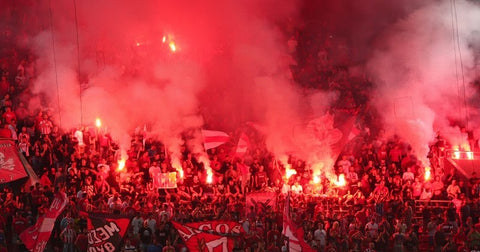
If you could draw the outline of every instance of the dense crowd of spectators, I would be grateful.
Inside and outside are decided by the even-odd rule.
[[[175,171],[163,144],[140,133],[134,134],[124,170],[118,171],[118,148],[108,134],[98,134],[93,126],[64,132],[51,121],[51,110],[30,111],[22,97],[31,97],[28,84],[34,76],[32,57],[17,61],[7,60],[1,70],[2,119],[1,136],[14,139],[20,152],[25,156],[40,179],[33,186],[23,180],[24,186],[17,183],[3,184],[1,192],[0,250],[19,251],[23,248],[18,235],[35,221],[49,206],[56,190],[64,190],[70,198],[70,205],[55,226],[48,248],[86,251],[85,220],[78,215],[79,211],[114,213],[126,213],[132,216],[131,227],[127,233],[123,247],[124,251],[159,251],[172,246],[179,250],[184,246],[169,220],[174,220],[182,223],[207,220],[234,220],[242,223],[247,234],[237,238],[236,249],[240,251],[280,251],[284,245],[284,238],[281,233],[284,200],[288,190],[292,193],[291,208],[292,218],[297,225],[303,227],[305,240],[311,247],[320,251],[414,251],[419,249],[420,233],[428,234],[428,243],[438,251],[476,250],[480,247],[479,208],[479,181],[475,174],[468,180],[461,177],[453,170],[445,175],[442,165],[445,143],[440,137],[431,147],[431,179],[425,179],[426,168],[412,153],[409,145],[397,137],[386,139],[364,135],[357,138],[361,145],[360,151],[343,154],[335,164],[335,174],[344,176],[347,184],[341,185],[323,175],[314,183],[312,166],[291,156],[287,162],[297,173],[286,180],[284,164],[280,164],[265,148],[261,134],[253,129],[247,131],[252,143],[246,156],[242,160],[233,158],[228,144],[208,152],[214,174],[212,183],[206,183],[206,170],[193,154],[184,149],[182,159],[183,177],[178,176],[177,188],[156,190],[152,183],[152,172],[157,169],[164,173]],[[251,192],[278,192],[274,205],[258,205],[247,207],[245,198]],[[436,200],[452,202],[446,207],[426,205],[417,207],[415,200]],[[420,213],[422,218],[415,218],[415,212]],[[15,68],[10,65],[19,63]]]

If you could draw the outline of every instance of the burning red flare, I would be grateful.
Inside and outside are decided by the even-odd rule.
[[[425,167],[425,173],[424,177],[425,181],[429,181],[431,178],[431,168],[429,167]]]
[[[207,176],[206,182],[209,184],[211,184],[213,181],[213,174],[212,173],[208,173]]]
[[[175,51],[177,50],[175,42],[171,41],[169,43],[170,50],[173,52],[177,52]]]
[[[125,167],[126,159],[122,158],[123,159],[118,160],[118,164],[117,171],[122,171]]]
[[[99,128],[102,126],[102,122],[101,122],[100,118],[96,118],[96,127]]]
[[[291,165],[287,165],[285,169],[286,178],[287,180],[293,175],[297,174],[296,170],[295,169],[291,169],[290,166]]]
[[[335,185],[341,187],[345,186],[346,184],[346,182],[344,174],[341,174],[338,176],[338,180],[334,182]]]

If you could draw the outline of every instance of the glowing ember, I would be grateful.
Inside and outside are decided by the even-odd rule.
[[[176,52],[176,46],[174,42],[172,40],[169,44],[170,49],[172,52]]]
[[[338,176],[338,180],[334,182],[335,185],[341,187],[345,186],[346,185],[346,181],[344,175],[345,174],[341,174]]]
[[[425,167],[425,173],[424,177],[425,181],[429,181],[431,178],[431,168],[429,167]]]
[[[126,159],[122,158],[123,159],[118,160],[118,166],[117,171],[122,171],[124,169],[125,165]]]
[[[96,127],[99,128],[100,128],[102,124],[100,118],[96,118]]]

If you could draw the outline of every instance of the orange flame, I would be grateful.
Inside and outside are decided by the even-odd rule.
[[[122,158],[123,159],[118,160],[118,166],[117,171],[122,171],[125,167],[126,159]]]
[[[431,168],[429,167],[425,167],[425,173],[424,177],[425,181],[429,181],[431,178]]]
[[[209,185],[210,184],[213,182],[213,174],[211,173],[207,173],[207,177],[206,181]]]
[[[171,164],[174,169],[175,167],[175,169],[178,173],[181,179],[183,179],[184,175],[183,167],[182,167],[178,158],[174,157],[172,157],[172,162]]]
[[[101,127],[102,123],[100,119],[101,118],[96,118],[96,127],[99,128]]]
[[[338,180],[334,182],[335,185],[341,187],[345,186],[346,184],[346,182],[344,174],[341,174],[338,176]]]
[[[297,174],[297,171],[294,169],[289,168],[292,167],[288,164],[287,164],[285,169],[286,177],[287,180],[293,175]]]
[[[173,52],[176,52],[177,48],[176,47],[175,42],[171,41],[169,43],[170,50]]]

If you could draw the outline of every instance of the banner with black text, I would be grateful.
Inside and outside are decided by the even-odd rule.
[[[88,247],[88,251],[103,251],[107,252],[120,251],[120,247],[122,239],[126,232],[128,228],[130,221],[130,217],[114,215],[86,213],[83,212],[80,214],[87,218],[87,231]]]

